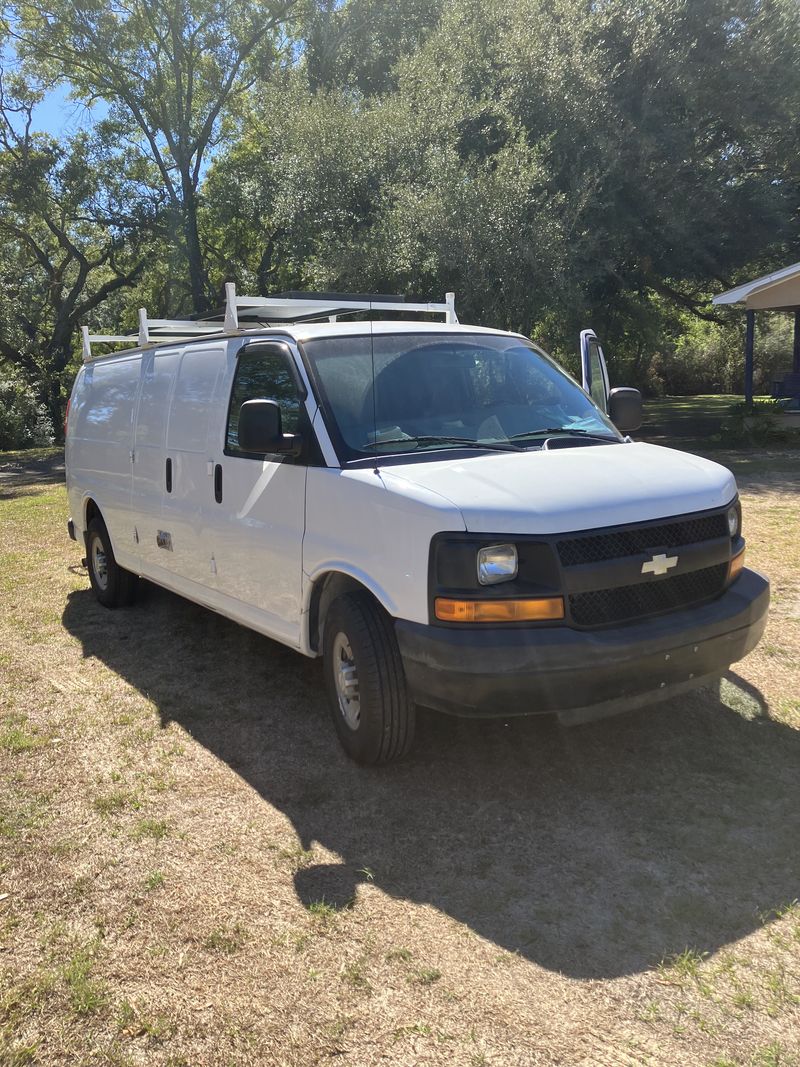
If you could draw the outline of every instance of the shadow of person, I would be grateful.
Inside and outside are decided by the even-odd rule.
[[[106,612],[88,590],[71,593],[62,620],[88,657],[96,657],[155,702],[164,725],[174,720],[290,819],[305,850],[316,842],[342,857],[342,863],[303,869],[294,877],[301,902],[358,903],[358,884],[367,876],[393,897],[430,904],[486,938],[547,968],[581,978],[612,977],[640,971],[689,946],[710,952],[760,926],[760,915],[797,897],[799,733],[771,719],[758,690],[741,688],[731,674],[719,694],[708,690],[647,710],[566,731],[549,718],[475,721],[421,713],[416,748],[407,762],[380,768],[358,768],[340,751],[325,704],[319,664],[153,586],[142,602],[130,611]],[[744,694],[735,712],[725,691]]]

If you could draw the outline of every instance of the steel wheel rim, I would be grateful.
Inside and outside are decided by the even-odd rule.
[[[96,583],[101,590],[105,591],[108,585],[108,566],[106,553],[99,538],[95,537],[92,543],[91,559],[92,563],[92,568]]]
[[[340,712],[348,728],[353,731],[357,730],[360,724],[360,698],[357,671],[351,646],[346,634],[339,632],[334,639],[332,650],[332,667]]]

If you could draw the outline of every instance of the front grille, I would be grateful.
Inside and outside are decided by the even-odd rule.
[[[569,603],[572,619],[578,626],[595,627],[661,613],[692,605],[708,599],[722,592],[727,575],[728,565],[724,563],[714,566],[659,580],[604,590],[597,590],[569,595]]]
[[[562,565],[567,567],[619,558],[657,549],[667,549],[729,536],[725,512],[714,515],[690,518],[665,524],[649,525],[623,529],[603,534],[582,537],[559,541],[557,547]]]

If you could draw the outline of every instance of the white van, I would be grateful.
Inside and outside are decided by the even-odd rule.
[[[68,411],[66,461],[71,536],[84,541],[91,584],[102,605],[131,604],[140,575],[310,656],[323,656],[327,692],[338,735],[350,756],[366,764],[393,760],[410,750],[417,706],[476,716],[552,713],[572,725],[671,697],[715,679],[756,645],[766,623],[770,587],[763,576],[745,568],[740,506],[732,473],[711,461],[625,437],[639,425],[641,401],[635,390],[610,390],[603,353],[593,332],[582,334],[583,388],[525,336],[457,324],[452,297],[444,305],[408,305],[400,299],[289,294],[269,299],[237,298],[230,291],[225,323],[140,322],[139,344],[125,352],[93,358],[88,338]],[[415,321],[341,321],[355,310],[417,313]]]

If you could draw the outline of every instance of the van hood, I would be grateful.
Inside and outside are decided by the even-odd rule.
[[[729,505],[736,495],[736,482],[728,469],[695,455],[639,442],[513,453],[506,452],[395,465],[380,468],[385,488],[402,495],[422,489],[438,494],[461,511],[468,532],[541,535],[579,531],[665,518]]]

